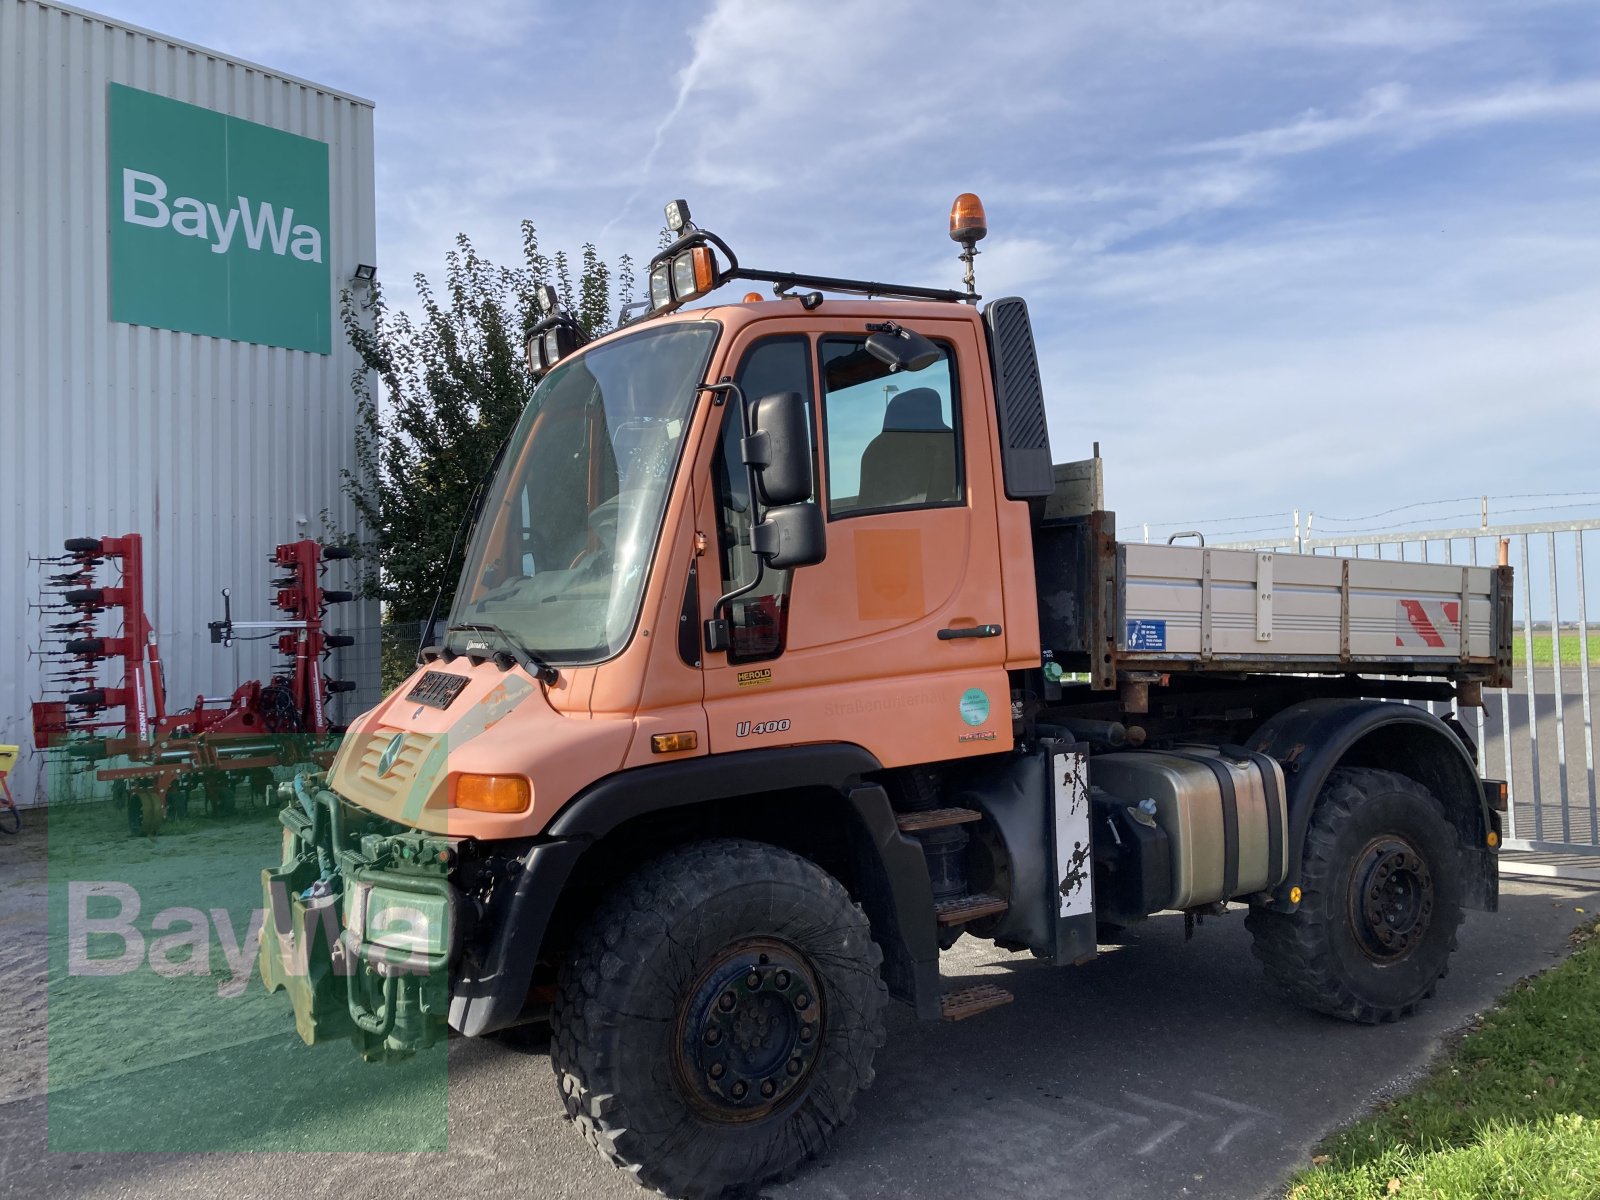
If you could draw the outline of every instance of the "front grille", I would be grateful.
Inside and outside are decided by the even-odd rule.
[[[380,774],[381,761],[397,734],[395,729],[380,729],[369,736],[361,752],[356,768],[356,776],[361,785],[392,802],[408,794],[420,783],[424,797],[431,792],[445,772],[444,753],[435,754],[436,749],[442,750],[443,734],[431,735],[406,731],[401,745],[392,757],[388,771]],[[419,775],[430,776],[419,780]]]
[[[446,709],[467,685],[469,676],[430,670],[423,673],[409,693],[403,698],[408,701],[439,709]]]

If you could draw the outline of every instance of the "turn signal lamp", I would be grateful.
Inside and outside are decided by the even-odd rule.
[[[657,753],[669,753],[693,750],[697,747],[697,734],[693,731],[653,735],[651,739],[652,752]]]
[[[954,201],[950,212],[949,231],[951,239],[961,243],[972,243],[983,239],[987,234],[988,230],[986,217],[982,203],[978,196],[972,193],[962,193]]]
[[[1494,849],[1498,847],[1500,843],[1500,835],[1491,829],[1486,836],[1486,841],[1489,848]]]
[[[526,811],[531,805],[531,786],[526,778],[520,776],[498,775],[462,774],[457,777],[454,795],[456,808],[495,813],[517,813]]]

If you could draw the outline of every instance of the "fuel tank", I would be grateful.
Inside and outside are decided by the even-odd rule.
[[[1166,835],[1170,850],[1171,893],[1166,907],[1184,909],[1267,890],[1282,880],[1287,872],[1285,785],[1280,765],[1270,757],[1241,748],[1188,745],[1168,749],[1128,751],[1095,756],[1089,763],[1092,783],[1133,811],[1148,814]]]

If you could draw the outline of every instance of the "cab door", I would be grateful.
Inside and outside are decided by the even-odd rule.
[[[763,572],[759,583],[748,532],[758,518],[738,457],[737,413],[727,404],[709,499],[718,557],[716,569],[701,570],[706,613],[720,595],[756,583],[727,606],[731,647],[704,656],[710,748],[715,753],[786,744],[851,741],[871,751],[885,767],[935,761],[1010,748],[1012,736],[990,430],[976,329],[970,322],[929,320],[914,325],[941,350],[941,358],[923,371],[891,373],[865,351],[865,319],[779,335],[749,329],[734,356],[736,380],[751,400],[773,391],[796,391],[811,398],[819,499],[827,519],[827,553],[823,563],[789,572]]]

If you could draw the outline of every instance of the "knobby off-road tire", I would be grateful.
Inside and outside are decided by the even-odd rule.
[[[782,849],[750,841],[715,840],[679,849],[644,866],[596,909],[560,974],[552,1015],[551,1059],[567,1114],[596,1149],[646,1187],[701,1200],[781,1175],[822,1150],[833,1131],[848,1120],[856,1093],[872,1082],[874,1054],[884,1041],[881,955],[865,915],[838,882],[810,861]]]
[[[1245,920],[1269,979],[1289,998],[1310,1009],[1359,1023],[1389,1022],[1411,1014],[1445,976],[1462,915],[1457,835],[1434,796],[1419,783],[1397,773],[1370,769],[1339,769],[1332,773],[1316,804],[1307,834],[1301,880],[1304,897],[1292,915],[1253,908]]]

